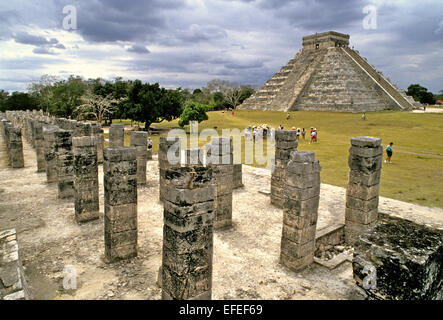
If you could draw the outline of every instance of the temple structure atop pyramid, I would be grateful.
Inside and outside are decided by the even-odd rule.
[[[409,110],[417,106],[412,97],[408,96],[373,66],[355,50],[349,48],[350,35],[331,31],[303,37],[303,49],[249,98],[240,105],[237,109],[251,109],[281,111],[306,110],[361,112],[384,110]]]

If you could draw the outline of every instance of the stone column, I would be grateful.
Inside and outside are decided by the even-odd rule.
[[[22,135],[20,129],[11,125],[6,127],[7,140],[8,152],[12,168],[23,168],[24,166],[23,148],[22,141]]]
[[[214,192],[211,168],[199,166],[166,169],[164,184],[164,216],[162,270],[162,299],[173,299],[188,300],[211,299],[212,289],[213,226]]]
[[[232,224],[232,202],[233,180],[233,159],[231,139],[229,138],[214,138],[211,142],[209,164],[213,171],[213,177],[215,185],[214,228],[217,229],[230,227]]]
[[[196,166],[196,165],[200,166],[204,165],[202,164],[203,154],[203,150],[198,148],[190,148],[185,150],[185,165],[188,166]]]
[[[159,150],[158,149],[159,185],[159,195],[160,201],[163,201],[163,192],[164,178],[165,170],[173,167],[180,166],[181,161],[180,156],[181,156],[180,145],[180,139],[177,137],[160,137]],[[168,152],[170,152],[171,159],[168,160]],[[171,160],[172,162],[168,161]]]
[[[109,129],[109,146],[110,148],[123,147],[124,145],[124,125],[120,124],[112,124],[110,128]]]
[[[102,163],[103,163],[103,159],[104,139],[104,134],[100,124],[96,123],[92,123],[92,132],[91,134],[97,138],[97,160],[99,164]]]
[[[376,225],[378,218],[379,186],[381,173],[383,149],[380,138],[368,137],[355,137],[351,139],[351,147],[349,150],[349,155],[348,162],[350,170],[346,196],[345,225],[345,234],[346,242],[351,244],[357,240],[358,236]]]
[[[51,125],[43,126],[44,148],[44,153],[46,173],[48,183],[57,182],[57,165],[55,147],[55,132],[60,129],[56,126]]]
[[[137,171],[136,149],[132,147],[121,147],[117,148],[104,148],[104,161],[103,168],[104,172],[105,210],[104,222],[105,236],[105,256],[109,262],[135,257],[137,254]]]
[[[34,125],[34,138],[36,154],[37,164],[37,172],[45,172],[46,170],[45,160],[44,155],[44,146],[43,129],[43,125],[45,125],[46,124],[42,121],[37,121]]]
[[[287,164],[283,182],[285,200],[283,204],[283,224],[281,244],[280,263],[294,271],[302,270],[313,262],[315,247],[315,235],[317,222],[320,190],[320,164],[315,159],[314,152],[293,151]]]
[[[137,182],[139,185],[146,184],[146,173],[147,151],[147,136],[148,136],[147,132],[139,131],[131,131],[130,134],[130,143],[131,147],[135,147],[136,151],[137,165]]]
[[[233,188],[235,189],[243,187],[242,178],[242,165],[241,163],[239,164],[234,164],[233,167]]]
[[[292,130],[275,130],[275,162],[271,178],[271,204],[281,208],[283,207],[284,197],[284,193],[283,184],[285,169],[287,164],[289,160],[291,151],[297,150],[298,142],[296,138],[296,131]]]
[[[72,131],[63,130],[59,130],[54,133],[55,139],[55,146],[57,169],[58,194],[58,198],[67,198],[74,197],[74,159],[72,151]]]
[[[152,160],[152,149],[147,149],[147,158],[148,162],[150,160]]]
[[[99,187],[98,174],[97,151],[97,138],[92,136],[90,137],[74,137],[72,140],[73,144],[74,166],[74,182],[75,216],[76,221],[80,223],[100,218],[99,217]]]

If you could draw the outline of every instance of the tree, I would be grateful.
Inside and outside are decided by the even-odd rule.
[[[0,111],[3,112],[7,110],[7,103],[9,96],[9,92],[8,92],[4,90],[0,90]]]
[[[34,97],[42,109],[46,112],[48,112],[50,108],[51,102],[53,99],[53,86],[57,79],[57,76],[56,76],[46,74],[41,76],[39,80],[30,84],[28,88],[29,93]]]
[[[17,91],[12,93],[8,98],[5,105],[6,106],[5,110],[27,110],[38,109],[38,103],[34,97],[27,93],[19,92]]]
[[[419,101],[421,103],[435,104],[435,99],[434,95],[430,92],[427,91],[427,88],[420,86],[422,85],[416,84],[411,84],[408,88],[406,94],[413,97],[415,101]]]
[[[226,91],[224,94],[225,100],[228,105],[233,108],[240,104],[241,94],[241,90],[238,88],[234,86],[227,90]]]
[[[158,83],[152,84],[147,83],[143,84],[140,80],[135,80],[130,89],[125,103],[128,117],[133,120],[143,122],[145,122],[145,130],[148,130],[151,124],[163,121],[164,120],[170,121],[180,116],[183,110],[183,99],[181,93],[181,88],[174,90],[168,90],[160,87]]]
[[[110,115],[117,110],[117,104],[119,100],[113,98],[111,93],[105,97],[91,93],[89,93],[85,96],[81,98],[84,103],[76,107],[76,113],[81,117],[87,118],[89,116],[93,116],[98,123],[101,123],[106,116]]]
[[[184,126],[189,124],[190,121],[198,121],[198,123],[208,119],[208,114],[207,116],[206,112],[211,110],[212,108],[213,107],[207,105],[201,104],[194,102],[190,102],[185,108],[180,116],[180,119],[178,123],[180,127],[184,127]]]
[[[80,76],[74,77],[72,74],[68,79],[56,82],[53,86],[53,92],[51,101],[49,109],[50,113],[60,117],[64,117],[68,118],[72,116],[75,110],[82,102],[82,96],[86,93],[87,89],[87,84]]]

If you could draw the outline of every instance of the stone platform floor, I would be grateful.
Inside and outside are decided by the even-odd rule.
[[[104,261],[103,216],[103,174],[100,166],[100,191],[101,219],[78,226],[74,220],[74,200],[57,199],[57,184],[47,184],[45,173],[36,173],[35,150],[24,140],[25,169],[12,169],[7,167],[7,156],[3,140],[0,136],[0,229],[17,228],[20,253],[31,292],[35,299],[161,299],[161,290],[156,284],[158,269],[161,264],[162,232],[163,218],[162,206],[158,199],[158,170],[156,157],[147,164],[147,185],[138,189],[138,223],[139,253],[137,258],[108,265]],[[265,169],[243,166],[243,182],[245,187],[234,191],[233,202],[233,229],[214,232],[213,299],[357,299],[361,297],[354,284],[351,264],[347,261],[332,271],[316,264],[300,273],[294,273],[278,264],[282,223],[282,210],[270,205],[270,197],[257,191],[270,189],[270,172]],[[318,228],[324,227],[332,223],[344,222],[345,189],[333,186],[322,184]],[[418,209],[424,221],[441,221],[443,210],[423,207],[390,199],[381,198],[380,209],[398,214],[414,216]],[[64,268],[70,265],[74,266],[77,274],[77,290],[63,290]]]

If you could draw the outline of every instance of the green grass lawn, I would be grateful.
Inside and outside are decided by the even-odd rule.
[[[260,125],[264,123],[276,128],[281,124],[286,129],[293,127],[305,128],[307,132],[307,140],[299,142],[299,150],[313,151],[322,166],[321,176],[322,182],[338,186],[345,187],[347,182],[348,169],[347,160],[351,137],[360,136],[372,136],[381,138],[384,148],[390,141],[394,142],[394,152],[391,165],[383,164],[381,187],[381,195],[399,200],[443,208],[443,114],[435,114],[398,112],[390,111],[366,113],[367,121],[361,120],[361,114],[326,112],[302,111],[291,112],[291,119],[286,121],[286,112],[258,111],[236,111],[234,116],[223,114],[219,111],[208,112],[209,119],[199,124],[199,130],[216,127],[220,134],[222,128],[238,128],[242,130],[250,125]],[[318,128],[318,144],[309,144],[309,130],[311,126]],[[158,128],[178,128],[177,120],[152,125]],[[158,150],[159,136],[152,136],[154,153]],[[129,146],[129,137],[125,137],[125,143]],[[208,141],[200,141],[199,146],[204,145]]]

